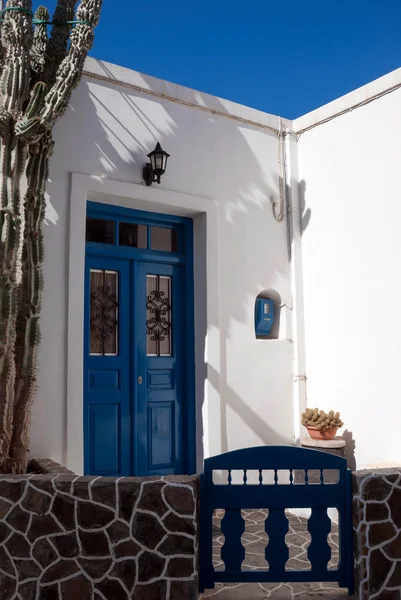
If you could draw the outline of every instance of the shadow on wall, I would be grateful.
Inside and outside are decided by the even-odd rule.
[[[311,209],[306,207],[306,190],[307,186],[305,180],[301,180],[297,185],[297,189],[293,190],[289,184],[286,184],[286,195],[287,201],[290,199],[293,192],[295,196],[298,196],[299,206],[300,230],[301,238],[309,225],[311,219],[312,213]],[[287,228],[288,242],[288,260],[291,261],[292,255],[292,245],[294,233],[294,225],[291,220]]]
[[[306,182],[302,179],[299,184],[299,200],[300,204],[301,222],[301,235],[305,231],[309,224],[311,217],[311,209],[306,207]]]
[[[258,437],[264,445],[285,445],[286,443],[282,436],[272,429],[269,425],[263,418],[263,416],[255,412],[232,388],[228,388],[228,392],[226,396],[226,404],[240,417],[244,424],[248,426]],[[215,388],[219,382],[219,373],[209,365],[208,374],[209,372],[209,380]]]
[[[231,120],[148,95],[114,84],[93,79],[82,82],[72,97],[72,108],[58,126],[63,128],[54,152],[61,153],[63,147],[73,155],[69,159],[71,170],[82,172],[82,156],[86,157],[84,171],[100,177],[109,176],[120,181],[142,183],[142,168],[147,160],[146,156],[158,141],[167,152],[176,139],[170,164],[188,165],[188,169],[166,172],[161,185],[182,192],[213,197],[219,200],[220,235],[235,242],[220,246],[221,297],[220,334],[221,343],[220,372],[214,371],[212,383],[221,394],[222,452],[227,448],[226,405],[230,406],[265,444],[283,443],[281,437],[267,425],[227,383],[227,348],[232,340],[238,338],[254,321],[254,301],[261,291],[270,288],[288,287],[289,274],[287,249],[291,247],[291,235],[287,238],[286,219],[280,223],[272,218],[273,204],[279,196],[281,183],[278,174],[277,140],[274,134],[245,123],[235,123]],[[305,181],[299,185],[303,231],[308,226],[311,216],[310,208],[305,210]],[[51,171],[52,181],[65,177],[64,166],[59,159]],[[197,341],[197,356],[204,356],[207,330],[204,318],[204,331]],[[43,340],[51,340],[52,320],[43,321]],[[206,147],[201,165],[195,165],[200,175],[191,178],[200,147]],[[50,286],[46,286],[43,306],[44,312],[51,309]],[[56,210],[60,201],[50,185],[48,190]],[[153,78],[142,75],[144,88],[152,88]],[[105,76],[115,78],[106,65],[99,61]],[[197,432],[198,448],[202,448],[203,430]],[[204,382],[197,382],[197,388],[201,393],[203,402]],[[254,256],[261,256],[261,264],[255,265]],[[80,126],[81,114],[85,115],[85,127]],[[219,325],[209,319],[209,328]],[[80,148],[76,157],[71,148]],[[206,368],[211,366],[205,364],[203,371],[206,380]],[[273,167],[269,170],[269,152]],[[227,111],[222,102],[221,112]],[[80,112],[73,109],[80,105]]]

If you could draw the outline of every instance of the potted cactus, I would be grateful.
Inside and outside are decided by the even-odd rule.
[[[308,408],[302,414],[302,423],[306,428],[311,438],[316,439],[321,439],[326,440],[334,438],[338,429],[344,425],[340,418],[340,413],[332,411],[326,412],[317,408],[312,409]]]

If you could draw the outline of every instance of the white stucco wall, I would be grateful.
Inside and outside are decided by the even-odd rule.
[[[292,365],[292,344],[285,339],[291,335],[291,311],[283,308],[279,341],[256,340],[254,334],[254,301],[258,293],[268,288],[276,290],[284,303],[291,294],[287,246],[286,222],[278,223],[272,215],[272,198],[279,196],[279,173],[277,139],[266,127],[280,127],[278,118],[126,70],[90,60],[87,67],[101,76],[123,81],[123,85],[86,76],[73,95],[70,108],[55,129],[56,148],[51,164],[51,181],[48,186],[49,202],[45,232],[46,257],[44,266],[45,288],[43,301],[42,340],[40,355],[40,390],[34,408],[32,426],[32,455],[48,456],[78,471],[82,466],[79,459],[82,437],[76,418],[68,414],[71,403],[79,409],[82,404],[79,372],[71,372],[71,344],[81,360],[83,342],[70,333],[78,325],[82,298],[69,294],[81,276],[84,223],[70,231],[70,202],[86,204],[71,175],[77,173],[92,176],[93,185],[87,184],[88,196],[101,201],[137,208],[193,215],[196,222],[197,290],[202,291],[206,270],[211,287],[205,311],[205,296],[197,295],[197,317],[197,362],[198,442],[209,455],[251,445],[289,443],[293,442]],[[142,168],[157,140],[170,154],[168,169],[160,185],[147,188],[142,185]],[[133,85],[174,96],[184,104],[164,99],[157,95],[134,89]],[[186,101],[234,116],[237,120],[185,105]],[[206,244],[209,253],[205,269],[202,253]],[[207,210],[213,225],[202,219]],[[76,252],[71,265],[71,248]],[[67,386],[67,368],[71,379]]]
[[[304,199],[304,229],[302,239],[306,346],[307,402],[309,406],[339,410],[354,441],[357,466],[382,463],[400,464],[401,460],[401,447],[399,431],[401,420],[401,380],[400,375],[401,353],[401,311],[400,252],[401,210],[400,166],[401,150],[401,90],[397,89],[364,106],[360,107],[302,134],[298,143],[300,189]],[[391,90],[401,83],[400,69],[294,122],[294,128],[300,130],[385,91]]]

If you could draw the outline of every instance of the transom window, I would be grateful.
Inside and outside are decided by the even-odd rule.
[[[110,220],[90,218],[88,217],[86,221],[86,241],[91,242],[101,243],[108,244],[115,244],[115,222]]]
[[[179,251],[179,230],[178,228],[144,224],[136,222],[116,221],[105,218],[86,217],[86,241],[94,243],[117,245],[127,247],[152,250],[175,253]]]

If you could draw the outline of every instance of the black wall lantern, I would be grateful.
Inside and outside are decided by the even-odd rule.
[[[143,169],[143,177],[145,181],[147,186],[151,186],[154,181],[160,184],[160,177],[164,174],[166,170],[167,160],[170,155],[161,148],[160,143],[157,143],[155,149],[147,155],[150,160]]]

